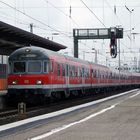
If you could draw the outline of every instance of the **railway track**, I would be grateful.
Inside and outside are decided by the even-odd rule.
[[[0,121],[4,119],[5,118],[6,118],[17,115],[18,111],[16,108],[15,110],[11,110],[2,112],[0,114]]]
[[[44,105],[45,106],[28,107],[25,114],[23,116],[25,117],[21,117],[22,115],[18,113],[18,109],[9,110],[8,112],[8,110],[6,111],[0,112],[0,125],[2,125],[10,123],[21,120],[22,119],[28,118],[40,115],[45,114],[56,111],[70,107],[82,104],[89,102],[106,97],[111,95],[118,94],[120,91],[116,92],[115,92],[108,94],[101,94],[97,93],[95,97],[95,93],[93,96],[85,96],[77,98],[67,99],[68,100],[63,100],[56,102]]]

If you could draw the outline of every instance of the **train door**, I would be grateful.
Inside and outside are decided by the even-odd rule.
[[[95,84],[98,84],[100,82],[100,78],[99,71],[98,69],[95,69]]]
[[[54,61],[52,60],[50,60],[50,72],[49,76],[50,84],[51,89],[53,89],[54,75],[55,68],[54,70],[55,66]]]
[[[70,65],[66,64],[66,70],[65,68],[66,77],[65,75],[66,81],[66,87],[69,88],[69,66]]]
[[[92,66],[91,68],[91,87],[93,87],[94,83],[94,71]]]
[[[83,87],[85,83],[85,72],[83,67],[82,69],[82,83]]]

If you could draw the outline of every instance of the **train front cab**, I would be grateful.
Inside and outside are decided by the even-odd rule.
[[[50,97],[50,90],[49,85],[50,80],[49,75],[51,71],[51,64],[52,64],[49,58],[44,49],[43,50],[35,47],[27,47],[18,50],[11,55],[10,54],[9,61],[9,65],[8,84],[8,94],[7,96],[9,100],[19,100],[28,99],[33,102],[35,97],[38,100],[40,100],[40,98],[44,99],[44,96]]]

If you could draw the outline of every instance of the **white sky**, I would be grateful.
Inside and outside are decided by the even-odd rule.
[[[121,60],[123,63],[134,64],[133,60],[135,56],[139,61],[140,49],[139,45],[140,35],[140,0],[0,0],[0,17],[1,21],[5,22],[18,27],[25,30],[30,31],[29,24],[33,23],[34,26],[33,31],[36,34],[54,41],[67,46],[68,48],[60,52],[65,54],[72,55],[73,51],[73,36],[72,32],[73,28],[108,28],[113,27],[119,25],[124,28],[124,37],[121,41],[121,56]],[[91,48],[95,48],[99,54],[98,55],[98,62],[106,65],[106,57],[109,63],[113,62],[112,64],[118,65],[118,56],[116,59],[112,59],[109,54],[109,46],[109,40],[82,40],[79,44],[79,57],[83,59],[84,57],[84,52],[92,52]],[[85,59],[87,60],[94,61],[94,53],[85,53]],[[131,33],[137,33],[134,39],[132,34],[132,40],[129,39],[130,35],[130,28],[134,28]],[[134,9],[131,13],[126,9],[125,4],[130,10]],[[114,13],[114,4],[116,7],[116,16]],[[53,35],[54,33],[58,33],[59,30],[59,35]],[[70,16],[70,5],[71,7],[71,19]],[[83,4],[86,3],[87,7]],[[134,51],[136,53],[130,53]]]

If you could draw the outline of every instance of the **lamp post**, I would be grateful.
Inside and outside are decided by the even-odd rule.
[[[94,48],[91,49],[95,51],[95,64],[99,63],[97,61],[97,50]]]
[[[89,52],[83,51],[83,60],[85,60],[85,53],[95,53],[95,57],[94,61],[97,65],[97,50],[94,48],[91,49],[95,51],[93,52]]]
[[[30,23],[30,32],[33,33],[33,27],[34,27],[33,23]]]
[[[132,29],[131,24],[132,24],[131,21],[131,15],[134,10],[135,9],[131,9],[131,10],[125,5],[126,10],[129,12],[130,16],[130,49],[132,46],[132,37],[131,32],[132,30],[131,27]]]
[[[60,34],[58,33],[52,33],[52,42],[54,40],[54,36],[58,36]]]

